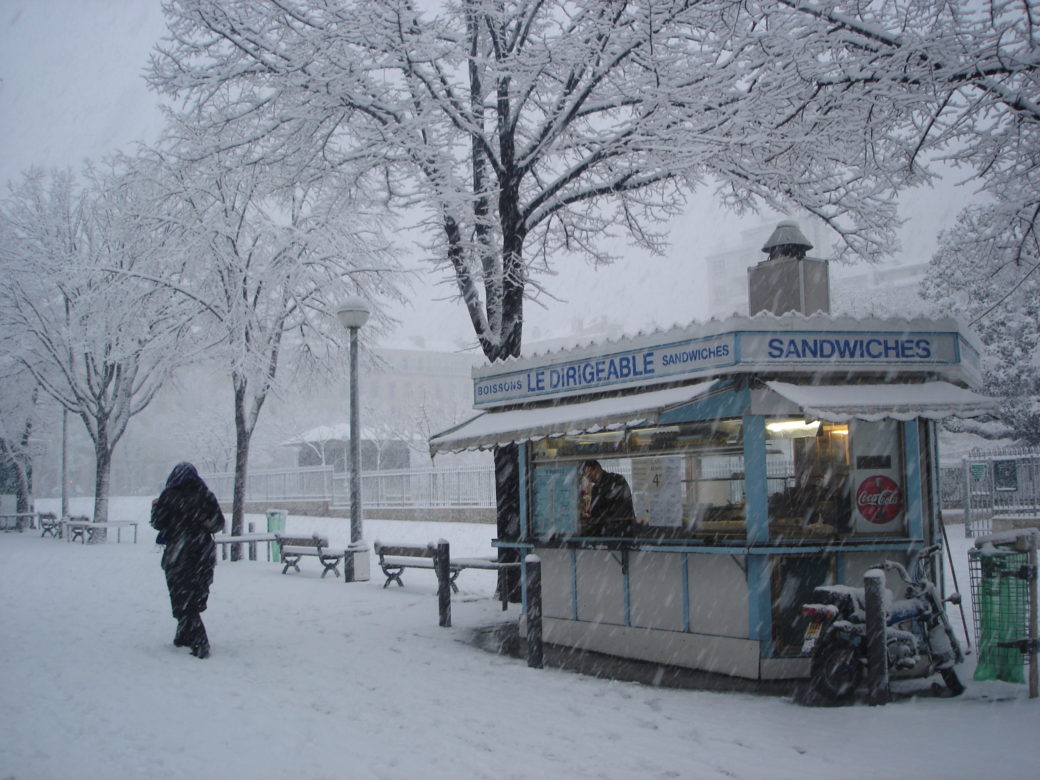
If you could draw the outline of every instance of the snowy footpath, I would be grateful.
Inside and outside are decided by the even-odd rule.
[[[881,707],[803,708],[789,698],[665,689],[599,679],[554,669],[532,670],[519,660],[483,652],[468,641],[475,629],[518,617],[515,605],[502,614],[490,572],[463,571],[453,603],[453,628],[438,628],[433,572],[405,571],[404,586],[385,589],[375,562],[370,583],[320,580],[318,562],[304,558],[301,574],[281,575],[281,566],[265,561],[220,562],[205,619],[213,647],[213,657],[202,661],[171,645],[174,627],[144,499],[114,500],[111,520],[140,520],[139,543],[73,544],[32,533],[0,533],[0,569],[4,583],[0,622],[0,777],[6,780],[171,778],[212,779],[359,778],[791,778],[997,778],[1009,780],[1040,777],[1040,700],[1029,700],[1026,686],[971,682],[974,656],[960,669],[969,689],[957,700],[923,694]],[[459,554],[491,554],[489,526],[367,520],[366,539],[418,543],[447,538]],[[289,533],[320,531],[344,542],[346,520],[290,517]],[[956,527],[950,533],[966,595],[967,544]]]

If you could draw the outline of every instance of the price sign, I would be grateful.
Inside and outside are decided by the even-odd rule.
[[[682,525],[682,476],[683,462],[681,457],[635,458],[632,463],[632,482],[633,500],[638,521],[643,524],[678,527]]]

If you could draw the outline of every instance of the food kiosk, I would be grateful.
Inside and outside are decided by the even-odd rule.
[[[473,370],[475,418],[431,438],[433,453],[519,444],[520,538],[494,542],[541,559],[543,636],[553,644],[752,679],[771,680],[807,676],[809,660],[801,655],[801,606],[820,583],[862,584],[863,573],[882,558],[901,558],[940,537],[936,421],[947,416],[978,416],[992,411],[994,401],[972,390],[978,381],[979,348],[970,335],[951,319],[861,319],[762,311],[754,316],[725,319],[497,363]],[[591,460],[625,479],[631,494],[632,518],[626,531],[598,536],[588,517],[591,486],[582,465]],[[770,256],[767,270],[776,279],[776,262],[793,258]]]

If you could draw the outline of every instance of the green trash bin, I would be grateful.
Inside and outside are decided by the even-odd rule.
[[[1015,683],[1025,683],[1024,667],[1025,655],[1018,649],[1007,644],[1027,638],[1029,616],[1028,583],[1020,574],[1025,570],[1028,559],[1026,554],[1010,549],[989,545],[982,549],[969,550],[969,565],[974,606],[978,659],[974,680],[999,680]]]
[[[287,510],[281,509],[268,509],[266,513],[267,519],[267,529],[268,533],[284,534],[285,530],[287,515]],[[270,542],[271,546],[271,559],[275,562],[281,562],[281,558],[279,545],[275,542]]]

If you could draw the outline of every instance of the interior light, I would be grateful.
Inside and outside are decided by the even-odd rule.
[[[820,425],[820,421],[816,420],[808,423],[802,420],[785,420],[767,423],[766,427],[769,432],[780,434],[784,434],[801,433],[807,435],[815,435]]]

